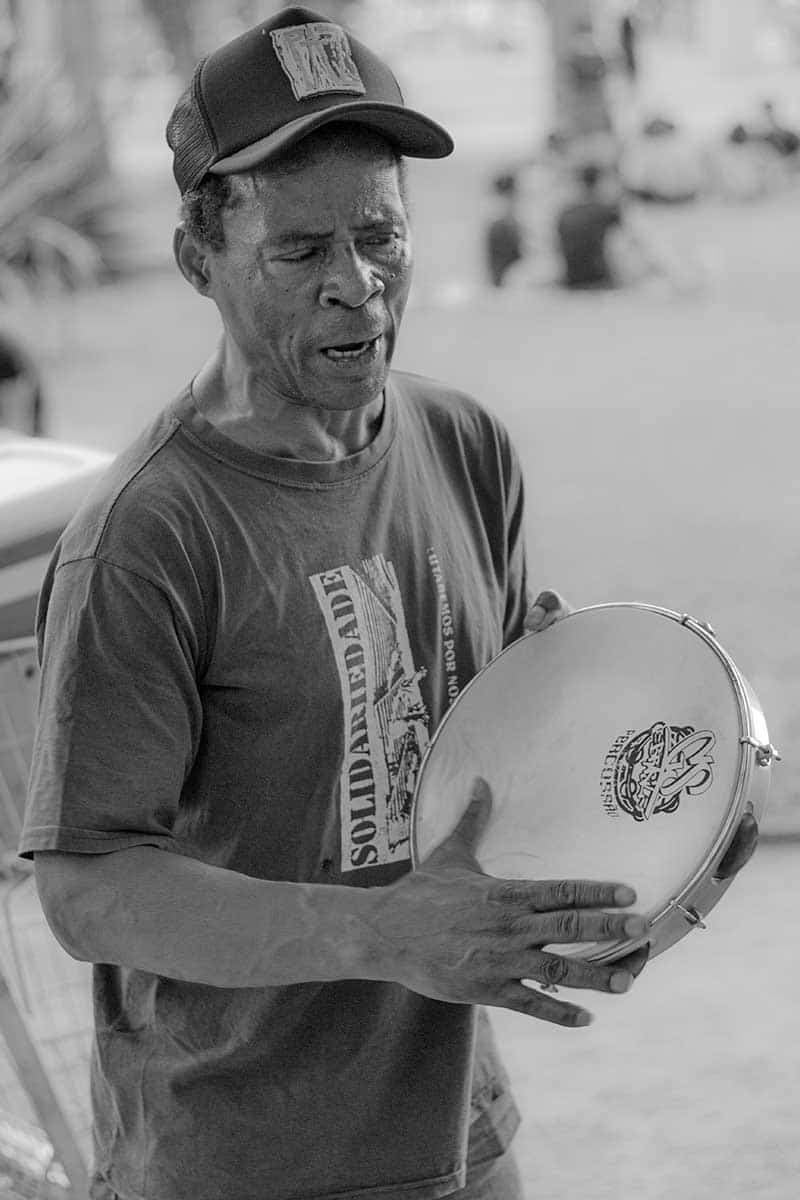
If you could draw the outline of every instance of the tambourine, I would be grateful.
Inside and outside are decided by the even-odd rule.
[[[437,729],[420,767],[411,818],[411,860],[417,866],[454,828],[465,809],[474,777],[484,777],[494,793],[491,817],[475,850],[478,863],[487,874],[508,879],[586,879],[625,883],[637,890],[636,910],[651,921],[647,937],[616,942],[559,944],[557,953],[602,962],[615,961],[649,940],[653,958],[703,922],[731,882],[716,873],[745,813],[760,820],[767,798],[772,765],[779,756],[769,740],[765,718],[754,692],[708,625],[673,611],[644,604],[618,603],[579,609],[543,631],[523,636],[493,659],[464,689]]]

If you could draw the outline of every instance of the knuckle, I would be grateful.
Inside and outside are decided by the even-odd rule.
[[[577,886],[574,880],[560,880],[553,885],[552,894],[554,902],[556,907],[570,908],[575,905],[577,898]]]
[[[524,932],[527,926],[527,920],[528,916],[521,902],[522,897],[520,887],[512,882],[504,882],[495,887],[490,894],[492,927],[499,933],[503,935],[513,935]]]
[[[511,911],[504,909],[498,913],[496,923],[496,929],[498,934],[504,937],[511,937],[515,935],[519,932],[519,919],[518,915]]]
[[[564,982],[569,972],[569,965],[565,959],[549,955],[542,958],[540,974],[542,981],[548,985],[554,986]]]
[[[520,891],[519,885],[511,880],[500,880],[492,887],[491,894],[491,898],[501,905],[509,905],[517,903],[519,899]]]
[[[567,941],[574,941],[579,939],[580,933],[580,918],[579,913],[575,910],[569,910],[558,913],[555,923],[556,936],[558,940]]]
[[[627,918],[623,915],[603,912],[598,917],[599,926],[598,931],[598,936],[601,940],[622,938],[625,933],[625,922]]]

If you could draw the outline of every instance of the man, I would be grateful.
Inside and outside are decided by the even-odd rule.
[[[625,11],[621,17],[619,25],[620,41],[625,72],[630,83],[635,85],[638,75],[638,49],[637,44],[638,36],[637,23],[634,10],[630,8]]]
[[[495,200],[495,211],[486,228],[484,237],[486,265],[491,285],[496,288],[502,287],[508,273],[524,256],[524,230],[519,213],[518,180],[513,170],[499,174],[492,182],[491,190]]]
[[[564,207],[557,219],[557,237],[563,263],[563,284],[572,289],[613,287],[617,281],[608,253],[607,243],[609,232],[622,225],[622,210],[617,201],[604,198],[600,191],[604,173],[598,165],[590,163],[582,166],[579,171],[580,196]]]
[[[624,993],[646,954],[606,968],[558,956],[552,943],[645,935],[630,889],[615,882],[502,883],[478,872],[472,849],[492,808],[489,785],[477,780],[459,827],[417,870],[410,870],[408,825],[415,764],[457,689],[523,629],[526,606],[521,473],[502,427],[469,398],[389,367],[410,282],[412,253],[401,154],[443,156],[453,147],[443,129],[405,107],[389,69],[344,31],[305,9],[290,9],[209,56],[176,107],[168,133],[184,207],[174,251],[186,280],[220,309],[221,344],[184,393],[118,462],[67,530],[45,581],[38,620],[43,669],[41,712],[22,850],[34,857],[42,900],[55,933],[73,955],[95,963],[96,1040],[93,1070],[97,1196],[134,1200],[231,1200],[462,1195],[520,1197],[520,1184],[508,1149],[518,1118],[479,1006],[500,1005],[569,1027],[588,1023],[585,1009],[520,983],[522,979]],[[529,614],[534,627],[558,616],[557,597],[545,592]]]

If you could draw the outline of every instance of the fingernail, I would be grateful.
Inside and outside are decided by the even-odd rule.
[[[610,979],[610,990],[615,993],[623,993],[628,991],[631,987],[633,983],[633,978],[631,974],[627,972],[619,971],[613,974]]]
[[[636,894],[629,886],[621,885],[614,890],[614,900],[617,905],[628,905],[634,903],[636,899]]]
[[[574,1017],[574,1025],[577,1027],[585,1027],[591,1024],[593,1020],[592,1014],[586,1011],[581,1011]]]
[[[649,927],[648,921],[642,917],[629,917],[624,924],[624,931],[628,937],[637,937],[646,933]]]

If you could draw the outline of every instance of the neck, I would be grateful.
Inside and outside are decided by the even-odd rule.
[[[228,353],[223,346],[199,372],[191,386],[196,406],[206,420],[227,437],[258,452],[272,456],[308,461],[334,461],[357,453],[372,442],[378,431],[383,414],[384,401],[382,392],[368,404],[351,410],[332,410],[311,402],[296,402],[277,395],[266,386],[258,373],[236,355]]]

